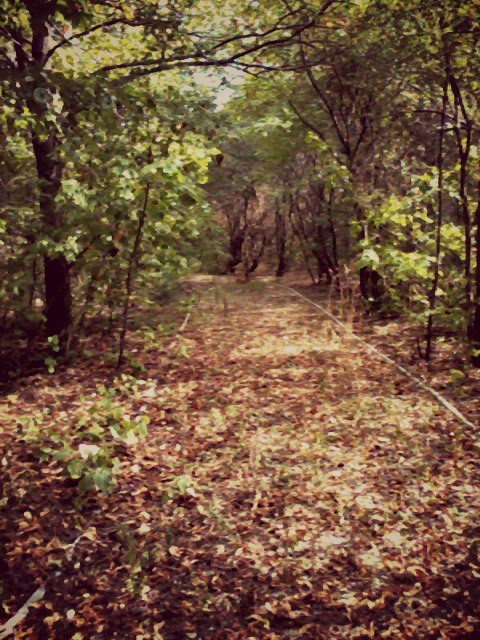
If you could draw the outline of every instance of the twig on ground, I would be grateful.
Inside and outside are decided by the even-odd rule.
[[[15,615],[8,620],[4,625],[0,626],[0,640],[3,640],[14,633],[15,627],[25,619],[31,606],[40,601],[44,597],[46,590],[43,585],[36,590],[18,611]]]
[[[45,586],[42,584],[22,606],[15,615],[10,618],[7,622],[0,626],[0,640],[3,640],[14,633],[15,627],[23,621],[28,614],[29,608],[34,604],[42,600],[47,590]],[[78,543],[89,529],[91,524],[88,524],[68,547],[65,555],[68,561],[72,560],[74,552]]]
[[[375,355],[395,368],[405,376],[417,384],[422,389],[435,398],[439,404],[440,404],[456,417],[459,421],[473,430],[477,431],[478,427],[468,420],[460,411],[438,392],[433,389],[420,379],[402,366],[398,364],[391,358],[372,345],[368,343],[350,329],[334,315],[318,304],[308,298],[291,287],[280,285],[275,285],[281,288],[287,290],[308,303],[318,309],[332,321],[339,326],[354,339]]]
[[[192,313],[193,308],[193,304],[188,311],[188,312],[185,318],[179,328],[177,333],[182,333],[186,328]]]

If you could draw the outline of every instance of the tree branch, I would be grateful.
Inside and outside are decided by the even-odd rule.
[[[326,142],[325,136],[322,131],[312,124],[306,120],[298,110],[294,103],[289,100],[288,103],[296,115],[302,123],[305,126],[311,130],[324,142]]]

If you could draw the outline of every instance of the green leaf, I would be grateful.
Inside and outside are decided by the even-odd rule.
[[[112,471],[108,469],[99,469],[95,471],[94,478],[94,483],[98,490],[107,493],[111,489],[112,483]]]
[[[79,493],[82,494],[90,490],[95,484],[93,473],[89,471],[82,478],[79,483],[78,488]]]

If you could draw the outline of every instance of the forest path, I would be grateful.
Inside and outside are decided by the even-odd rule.
[[[123,411],[149,414],[151,422],[146,440],[124,454],[116,491],[109,497],[84,498],[83,506],[72,509],[59,472],[41,480],[45,488],[24,484],[29,515],[22,526],[25,505],[17,506],[20,535],[7,546],[9,566],[18,580],[42,576],[50,582],[48,599],[61,621],[52,622],[48,638],[135,638],[175,640],[240,640],[388,638],[453,638],[478,619],[479,562],[470,545],[478,533],[479,473],[476,454],[467,443],[453,437],[455,419],[417,389],[302,302],[269,282],[255,281],[246,285],[230,284],[204,288],[182,335],[141,354],[145,369],[130,394],[120,393]],[[65,564],[56,580],[49,555],[75,526],[83,531],[74,552],[75,565]],[[66,610],[74,610],[74,619],[66,619]]]

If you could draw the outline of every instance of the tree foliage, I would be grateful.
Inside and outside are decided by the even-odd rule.
[[[405,309],[426,339],[426,357],[430,357],[435,332],[454,329],[467,339],[475,363],[480,342],[479,210],[476,172],[478,137],[476,45],[478,9],[474,3],[371,0],[311,2],[171,2],[85,3],[11,0],[1,19],[1,119],[3,147],[1,156],[3,269],[2,300],[4,321],[27,329],[45,315],[47,336],[65,353],[90,314],[104,311],[111,319],[122,312],[127,278],[140,285],[168,280],[190,265],[230,272],[241,264],[247,277],[266,259],[281,276],[289,265],[303,264],[314,282],[340,283],[340,273],[353,268],[359,272],[359,289],[369,308],[393,313]],[[215,99],[240,72],[245,74],[236,96],[220,111]],[[198,86],[198,70],[213,74],[217,89]],[[150,195],[143,214],[143,194],[147,187]]]

